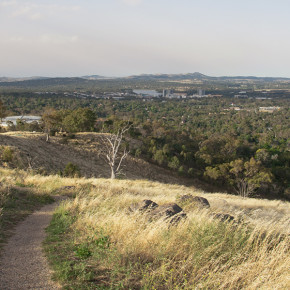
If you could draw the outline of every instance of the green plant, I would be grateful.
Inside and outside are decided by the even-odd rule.
[[[4,162],[10,162],[12,161],[14,156],[14,152],[12,148],[8,146],[4,146],[1,148],[3,148],[2,152],[1,157]]]
[[[70,177],[80,176],[80,170],[78,166],[77,165],[70,162],[65,166],[63,173],[63,176]]]
[[[109,248],[110,246],[110,237],[105,235],[102,235],[101,237],[96,240],[95,239],[95,244],[98,248],[103,249]]]
[[[85,259],[89,258],[92,254],[92,253],[89,248],[87,244],[82,244],[78,246],[77,246],[74,252],[75,252],[75,255],[81,259]]]

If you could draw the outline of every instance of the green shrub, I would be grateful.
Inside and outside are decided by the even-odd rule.
[[[92,254],[88,246],[89,245],[83,244],[78,246],[77,246],[75,250],[75,254],[78,258],[82,259],[86,259],[90,257]]]
[[[63,172],[63,176],[70,177],[80,176],[80,170],[78,166],[77,165],[70,162],[65,166],[65,168]]]
[[[182,166],[180,166],[178,170],[178,174],[180,175],[184,175],[184,167]]]
[[[13,160],[14,154],[13,150],[12,148],[8,146],[4,146],[2,151],[1,157],[4,162],[11,162]]]

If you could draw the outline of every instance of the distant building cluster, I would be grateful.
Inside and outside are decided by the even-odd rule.
[[[10,116],[2,119],[1,124],[1,126],[6,127],[13,124],[14,125],[18,124],[17,123],[17,120],[22,121],[26,123],[31,123],[35,122],[39,123],[41,119],[41,116],[32,116],[28,115],[30,116]]]
[[[147,89],[135,89],[133,90],[127,90],[123,92],[114,92],[92,93],[85,93],[76,91],[72,92],[57,93],[55,92],[35,92],[36,94],[41,95],[59,95],[61,94],[66,97],[87,98],[106,99],[121,100],[127,98],[135,98],[150,99],[154,98],[175,99],[198,98],[218,97],[222,97],[222,95],[216,95],[206,94],[205,90],[199,88],[196,93],[191,95],[183,92],[175,92],[171,89],[164,89],[161,93],[155,90]]]
[[[210,95],[206,95],[205,90],[201,89],[198,89],[196,94],[194,94],[191,96],[188,97],[195,98],[200,98],[209,97],[213,97]]]
[[[196,94],[190,95],[187,94],[182,92],[175,92],[171,89],[165,89],[161,92],[163,93],[160,93],[154,90],[133,90],[133,91],[136,95],[146,98],[161,97],[165,99],[177,99],[196,98],[216,97],[220,97],[223,95],[216,95],[206,94],[204,89],[198,89]]]
[[[167,90],[163,90],[163,96],[164,98],[173,99],[178,99],[187,98],[187,94],[183,93],[174,93],[173,90],[171,90],[165,89]]]
[[[133,89],[133,93],[137,95],[145,98],[160,97],[163,95],[155,90],[147,90],[135,89],[134,91]]]
[[[259,112],[262,112],[273,113],[273,112],[281,109],[281,107],[275,106],[271,107],[259,107]]]
[[[248,98],[247,92],[246,91],[242,91],[237,94],[233,96],[236,98]]]

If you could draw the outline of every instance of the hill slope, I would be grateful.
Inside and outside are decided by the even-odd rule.
[[[0,134],[0,145],[7,145],[15,147],[20,153],[22,157],[24,169],[28,167],[28,159],[31,160],[31,165],[34,170],[51,174],[55,174],[60,171],[62,171],[69,162],[76,164],[80,169],[82,176],[89,177],[110,177],[110,170],[108,165],[100,155],[100,134],[94,133],[78,133],[74,139],[66,139],[62,137],[52,137],[50,142],[45,142],[45,138],[44,134],[24,132],[9,132]],[[189,180],[175,175],[170,171],[148,163],[142,160],[130,157],[124,162],[123,175],[129,179],[146,179],[155,180],[167,183],[182,184],[194,184]]]
[[[201,192],[192,187],[165,184],[142,180],[126,180],[63,178],[56,176],[48,176],[30,175],[24,171],[1,170],[0,181],[13,182],[21,180],[21,186],[28,190],[35,190],[49,194],[65,194],[72,193],[75,197],[67,201],[58,208],[48,230],[49,234],[45,246],[50,260],[55,267],[55,278],[65,286],[76,289],[84,288],[93,289],[105,288],[118,289],[207,289],[287,289],[290,283],[287,279],[290,255],[289,250],[289,232],[289,203],[278,201],[258,200],[216,193],[212,194]],[[169,203],[177,203],[188,216],[173,227],[164,219],[150,219],[150,213],[144,214],[140,211],[128,211],[129,206],[136,205],[144,199],[154,201],[161,207]],[[195,204],[181,202],[180,196],[184,194],[208,198],[210,208],[197,208]],[[232,223],[222,222],[213,218],[212,213],[232,214],[237,222]]]
[[[289,250],[289,228],[290,207],[288,202],[259,200],[217,193],[206,193],[191,187],[154,182],[146,180],[115,180],[100,178],[63,178],[57,175],[41,176],[18,170],[0,169],[0,193],[7,193],[6,201],[16,200],[15,193],[23,195],[27,192],[34,192],[43,195],[68,194],[72,197],[59,207],[48,230],[49,235],[46,241],[47,254],[56,271],[55,278],[70,289],[97,289],[101,288],[122,289],[280,289],[289,289],[288,271],[290,259]],[[171,224],[164,217],[157,215],[153,216],[138,209],[138,204],[144,200],[151,200],[159,205],[159,209],[177,203],[186,215],[179,223]],[[181,201],[183,195],[206,198],[209,202],[209,207],[200,207],[193,202]],[[18,141],[18,145],[25,140],[27,147],[30,142],[41,145],[35,136],[30,138],[7,136],[6,140]],[[215,214],[230,214],[234,218],[233,222],[223,221],[215,218]],[[52,143],[39,150],[44,153],[63,145]],[[21,208],[14,208],[14,211],[21,211]],[[27,148],[38,150],[36,146]],[[60,150],[58,157],[63,158]],[[81,137],[74,141],[81,142]]]

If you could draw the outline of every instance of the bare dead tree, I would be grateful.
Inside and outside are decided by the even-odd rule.
[[[28,170],[33,170],[33,164],[35,157],[34,158],[29,154],[27,154],[26,157],[27,158]]]
[[[121,145],[122,145],[125,133],[132,127],[132,124],[127,123],[126,125],[118,129],[117,133],[113,133],[107,134],[102,136],[103,146],[102,155],[106,158],[104,158],[108,165],[109,165],[111,172],[111,179],[115,179],[118,174],[120,174],[121,168],[122,163],[128,155],[130,151],[125,147],[123,150]]]

